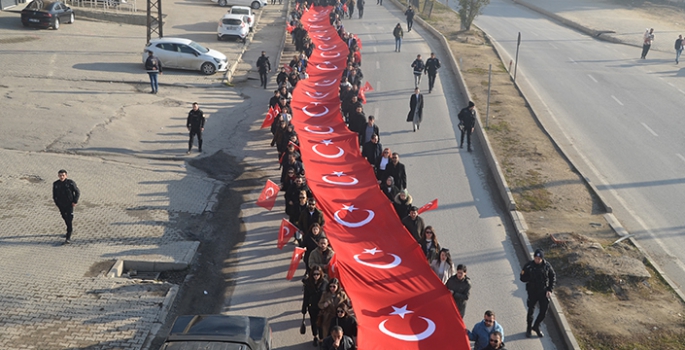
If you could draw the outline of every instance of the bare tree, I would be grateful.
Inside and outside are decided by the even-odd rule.
[[[462,28],[466,30],[470,30],[471,25],[475,19],[477,15],[482,14],[482,9],[490,3],[490,0],[459,0],[459,8],[458,12],[461,20]]]

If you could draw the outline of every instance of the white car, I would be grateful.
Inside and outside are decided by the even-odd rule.
[[[222,53],[202,46],[192,40],[180,38],[167,38],[153,39],[145,46],[142,59],[144,65],[148,57],[148,52],[151,51],[161,62],[163,68],[172,68],[192,70],[198,70],[207,75],[211,75],[218,71],[226,71],[228,66],[227,57]]]
[[[248,6],[255,10],[268,5],[266,0],[212,0],[213,2],[217,2],[219,6],[223,7],[229,5],[233,5]]]
[[[240,39],[243,43],[245,42],[250,29],[249,25],[247,22],[247,16],[243,15],[225,14],[219,21],[217,31],[217,39],[220,41],[225,38],[229,38]]]
[[[255,22],[255,17],[253,12],[251,8],[247,6],[233,6],[228,12],[228,14],[243,15],[245,16],[249,25],[250,32],[251,30],[252,32]]]

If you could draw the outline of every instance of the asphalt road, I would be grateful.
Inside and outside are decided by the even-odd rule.
[[[554,138],[568,150],[574,162],[608,199],[618,219],[656,259],[672,279],[682,287],[685,283],[685,251],[675,248],[684,245],[685,218],[682,214],[682,195],[685,191],[685,145],[682,132],[685,123],[682,118],[682,111],[685,107],[685,71],[674,63],[675,54],[651,51],[645,60],[640,60],[640,48],[598,41],[552,22],[534,12],[505,0],[493,0],[475,23],[497,41],[510,58],[515,57],[517,32],[521,32],[522,40],[519,56],[517,80],[532,98],[531,102]],[[661,40],[670,40],[665,34]]]
[[[448,79],[441,80],[440,76],[450,77],[445,63],[432,94],[425,94],[424,122],[418,132],[412,132],[410,123],[405,122],[413,86],[410,64],[417,54],[427,57],[433,48],[444,63],[445,55],[420,28],[405,35],[401,53],[395,53],[392,29],[399,22],[404,22],[400,11],[389,4],[382,7],[368,2],[364,19],[345,20],[346,30],[358,34],[363,42],[363,73],[375,90],[367,94],[369,101],[364,107],[367,115],[374,115],[381,130],[381,144],[399,153],[401,160],[407,167],[409,190],[418,206],[435,198],[439,198],[439,209],[423,214],[426,224],[433,225],[441,245],[451,250],[455,264],[466,264],[473,285],[464,323],[470,328],[481,320],[485,309],[494,310],[505,331],[507,349],[552,349],[564,347],[553,343],[551,339],[559,339],[553,321],[546,324],[545,329],[551,336],[540,339],[525,339],[525,288],[517,279],[521,264],[515,251],[519,245],[512,237],[498,204],[494,203],[491,182],[477,143],[473,154],[458,149],[456,116],[460,107],[459,93]],[[282,251],[276,249],[276,237],[282,214],[283,202],[281,198],[272,212],[267,212],[250,201],[242,206],[242,216],[247,232],[245,241],[229,264],[234,267],[230,272],[235,276],[236,286],[226,303],[225,312],[268,316],[271,320],[274,333],[274,346],[280,349],[311,349],[311,332],[303,336],[298,333],[302,290],[298,276],[290,282],[284,280],[293,245],[289,245]],[[269,158],[256,161],[275,178],[276,152],[271,149]],[[265,143],[250,145],[255,149],[268,149]],[[421,86],[427,93],[427,79],[423,78]],[[304,273],[302,262],[296,276]],[[260,193],[253,193],[251,199],[255,200]]]

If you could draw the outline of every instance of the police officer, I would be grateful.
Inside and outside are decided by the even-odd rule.
[[[435,53],[431,53],[430,58],[426,60],[425,67],[425,74],[427,74],[429,78],[429,93],[431,93],[435,83],[435,79],[437,74],[437,70],[442,67],[441,66],[439,59],[435,57]]]
[[[526,264],[520,274],[520,281],[526,283],[526,290],[528,295],[527,304],[528,309],[527,318],[527,325],[526,336],[531,338],[531,330],[535,332],[539,338],[544,336],[539,327],[540,323],[544,320],[549,305],[549,301],[556,281],[556,276],[553,268],[549,262],[544,259],[544,253],[542,249],[536,249],[534,255],[534,259]],[[536,304],[539,304],[539,312],[533,324],[533,316]]]
[[[464,108],[459,112],[458,117],[460,121],[460,125],[459,127],[461,131],[460,148],[463,148],[464,138],[466,133],[468,152],[472,152],[471,141],[471,135],[474,130],[475,124],[475,104],[471,101],[469,101],[468,106]]]
[[[73,223],[73,214],[74,208],[77,204],[80,196],[80,192],[76,184],[73,180],[67,178],[67,171],[63,169],[58,171],[58,179],[53,184],[53,201],[59,209],[67,228],[66,239],[64,244],[69,244],[73,230],[72,221]]]
[[[204,130],[205,118],[203,115],[202,109],[201,111],[197,102],[194,102],[190,111],[187,118],[187,122],[186,126],[189,131],[189,138],[188,149],[187,154],[190,154],[192,149],[194,136],[197,135],[198,141],[198,149],[201,154],[203,142],[202,133]]]

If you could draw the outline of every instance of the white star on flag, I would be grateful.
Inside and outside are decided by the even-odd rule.
[[[334,143],[333,142],[332,140],[324,140],[322,141],[321,142],[321,143],[327,146]]]
[[[354,210],[358,210],[358,208],[355,208],[354,205],[346,206],[348,205],[343,205],[342,211],[343,210],[347,210],[349,212],[353,212]]]
[[[345,175],[344,172],[333,172],[332,175],[334,175],[338,177],[344,176]]]
[[[407,310],[407,305],[402,306],[404,307],[398,308],[394,306],[390,306],[395,310],[393,312],[388,315],[397,315],[401,317],[403,320],[405,315],[410,313],[414,313],[413,311]]]
[[[363,253],[367,254],[366,253],[373,255],[378,252],[382,252],[382,250],[378,250],[375,246],[373,249],[364,249]]]

